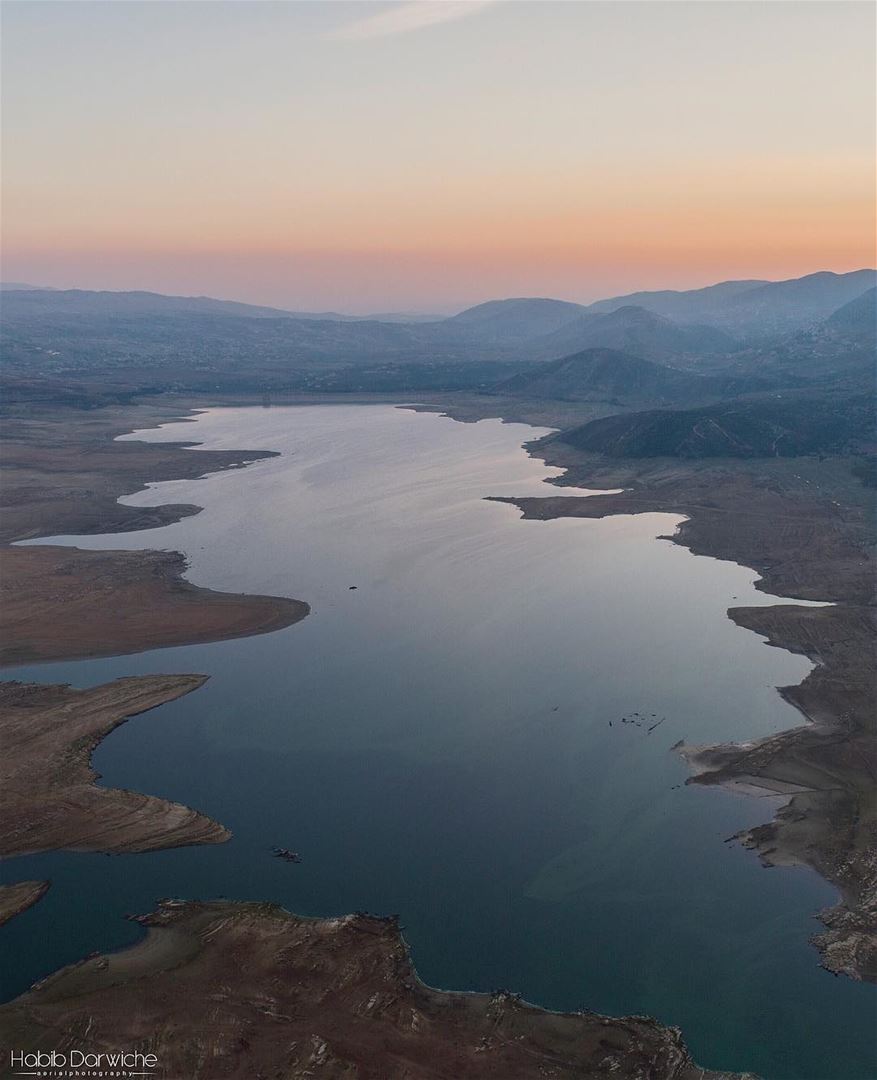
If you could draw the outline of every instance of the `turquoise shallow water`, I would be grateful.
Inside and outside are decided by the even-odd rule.
[[[63,538],[82,547],[163,547],[188,553],[191,580],[220,589],[292,595],[313,605],[305,622],[272,635],[95,661],[19,668],[6,677],[90,685],[131,673],[200,671],[212,675],[204,689],[128,723],[103,742],[94,759],[105,783],[160,794],[202,809],[234,830],[230,844],[128,857],[59,854],[15,860],[5,866],[5,878],[52,877],[50,894],[0,934],[4,994],[10,996],[62,963],[137,939],[123,913],[149,910],[159,896],[266,898],[311,916],[361,909],[400,913],[420,974],[429,984],[458,989],[510,988],[547,1007],[649,1013],[679,1026],[702,1065],[753,1070],[770,1080],[865,1080],[876,1075],[873,990],[826,974],[808,943],[817,909],[833,901],[833,891],[807,870],[762,869],[753,855],[723,841],[735,831],[770,817],[774,802],[681,785],[688,773],[671,745],[757,737],[801,722],[773,688],[803,679],[810,665],[729,622],[727,606],[776,602],[753,589],[752,571],[692,554],[663,540],[679,520],[667,515],[525,523],[512,506],[483,501],[487,495],[551,495],[550,471],[520,448],[538,430],[491,421],[470,425],[381,405],[209,410],[194,422],[142,434],[150,440],[199,439],[206,447],[278,449],[282,456],[200,480],[160,484],[126,500],[133,503],[195,502],[204,512],[167,528],[107,537]],[[304,861],[292,867],[270,857],[274,843],[298,849]],[[665,721],[652,732],[619,721],[634,712]]]

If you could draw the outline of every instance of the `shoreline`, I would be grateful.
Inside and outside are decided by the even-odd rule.
[[[276,456],[275,452],[238,450],[186,452],[193,442],[153,443],[117,440],[116,436],[170,423],[187,423],[204,407],[201,403],[106,407],[100,415],[68,408],[53,408],[40,420],[11,413],[6,416],[2,441],[3,513],[0,529],[0,639],[0,667],[52,661],[123,655],[150,649],[223,640],[280,630],[303,619],[310,611],[308,603],[293,598],[226,593],[197,586],[185,580],[186,560],[181,553],[145,549],[92,551],[66,547],[10,545],[38,537],[141,531],[164,526],[202,511],[190,503],[138,508],[117,501],[155,482],[195,478]]]
[[[585,513],[584,516],[602,516],[606,513],[618,513],[625,512],[617,509],[608,509],[605,500],[609,499],[614,500],[620,500],[631,495],[630,486],[627,484],[618,483],[605,486],[619,487],[623,487],[624,490],[615,495],[610,496],[596,497],[592,496],[587,498],[581,497],[582,498],[564,496],[555,500],[555,501],[564,503],[562,510],[563,509],[565,513],[569,513],[572,508],[572,503],[580,504],[583,503],[589,503],[592,509],[597,509],[593,506],[595,502],[601,504],[600,510],[602,511],[597,514],[589,513]],[[715,1078],[731,1076],[728,1074],[707,1074],[707,1072],[703,1072],[695,1066],[689,1066],[696,1071],[689,1072],[676,1070],[674,1071],[666,1072],[666,1074],[652,1074],[650,1075],[665,1076],[671,1078],[681,1080],[694,1080],[694,1077],[708,1076],[717,1077]],[[501,500],[513,502],[521,507],[526,512],[523,503],[531,503],[535,505],[526,509],[533,510],[537,510],[535,503],[543,503],[551,501],[550,497],[549,499],[523,500]],[[639,510],[641,511],[647,509],[656,510],[654,509],[662,510],[671,509],[671,512],[678,513],[685,513],[688,517],[689,511],[684,511],[676,507],[671,508],[661,507],[656,507],[656,505],[651,505],[651,507],[645,507],[645,505],[640,505]],[[21,551],[26,552],[51,551],[49,552],[57,551],[57,549],[41,548],[18,548],[14,549],[6,549],[6,551]],[[163,553],[143,551],[134,551],[136,552],[126,553],[135,557],[135,559],[140,559],[150,555],[159,555]],[[574,481],[568,480],[569,474],[570,475],[568,466],[564,461],[551,462],[546,462],[548,463],[561,465],[568,470],[562,481],[562,486],[566,483],[574,483]],[[844,941],[844,942],[849,943],[851,939],[851,935],[850,928],[844,927],[840,927],[840,935]],[[64,969],[54,975],[49,977],[49,981],[45,981],[39,986],[45,986],[46,982],[50,982],[60,978],[73,969]],[[616,1024],[607,1017],[596,1017],[596,1019],[605,1031],[607,1025],[611,1025]],[[222,940],[224,940],[224,930],[222,927],[218,927],[216,931],[218,941],[217,942],[217,947],[222,944]],[[72,967],[77,971],[88,964],[94,963],[104,962],[98,958],[98,961],[93,961],[87,960]],[[622,1070],[618,1072],[619,1077],[634,1076],[639,1076],[634,1072],[627,1072]],[[741,611],[748,612],[753,611],[770,610],[772,609],[750,608],[738,609]],[[256,1024],[256,1028],[260,1037],[265,1034],[261,1027],[261,1020]],[[543,457],[541,454],[536,455],[529,444],[526,447],[529,453],[535,456]],[[714,551],[704,551],[700,553],[714,555],[717,557],[725,557],[717,554],[716,556]],[[210,453],[223,454],[227,451],[202,451],[202,453]],[[445,991],[439,991],[435,990],[430,992],[436,995],[445,995]],[[253,1072],[241,1072],[240,1076],[251,1076]],[[62,549],[68,555],[70,555],[71,551],[77,551],[74,549]],[[340,920],[316,920],[316,922],[329,922],[338,921]],[[676,1029],[662,1028],[659,1024],[658,1026],[663,1031],[673,1031]],[[234,918],[234,913],[229,914],[228,909],[226,913],[228,918]],[[132,988],[130,991],[131,995],[136,995],[136,988]],[[42,993],[42,991],[30,990],[28,994],[38,993]],[[150,796],[135,796],[135,798],[139,798],[150,799]],[[184,840],[183,842],[203,842],[199,840]],[[689,521],[685,522],[683,527],[689,525],[692,518],[689,516]],[[344,954],[338,958],[339,962],[349,954]],[[119,987],[113,987],[114,993],[119,993]],[[459,1076],[468,1076],[467,1072],[460,1072]],[[473,1072],[472,1076],[481,1076],[480,1072]],[[220,829],[223,827],[213,822],[211,824]],[[509,995],[508,1000],[516,1000],[513,995]],[[424,1072],[423,1076],[434,1076],[428,1072]],[[555,513],[548,516],[561,516],[563,514]],[[178,450],[179,448],[179,444],[173,444],[174,448]],[[595,486],[592,482],[591,484],[582,484],[582,486]],[[148,850],[146,849],[130,848],[129,850]],[[674,537],[674,542],[684,542]],[[543,516],[540,514],[532,513],[531,516]],[[222,842],[219,840],[205,841],[208,842]],[[117,650],[110,654],[119,654],[119,650]],[[176,557],[183,560],[183,556],[176,555]],[[105,690],[107,687],[96,688],[100,690]],[[447,995],[447,997],[457,997],[457,995]],[[197,678],[200,676],[189,676],[189,678]],[[158,508],[160,512],[166,509],[164,508]],[[582,1014],[588,1016],[594,1016],[594,1014]],[[105,554],[103,553],[86,553],[89,554]],[[197,586],[191,586],[192,589],[197,589]],[[211,592],[209,591],[197,590],[200,592]],[[202,815],[195,814],[198,819]],[[296,919],[295,915],[288,918]],[[187,813],[194,814],[194,810]],[[791,691],[796,688],[787,688]],[[861,948],[858,947],[858,950],[861,954]],[[178,508],[169,508],[172,510],[176,510]],[[687,542],[683,545],[690,546]],[[707,782],[698,780],[695,782]],[[113,958],[109,958],[110,964]],[[336,976],[340,974],[340,972],[336,972]],[[23,999],[17,999],[19,1003]],[[44,849],[32,849],[35,850],[46,850]],[[123,793],[131,795],[134,793]],[[105,529],[100,529],[100,531],[105,531]],[[738,558],[733,560],[738,562]],[[131,651],[139,651],[139,649],[133,650]],[[692,778],[693,782],[697,778]],[[829,927],[829,931],[831,931],[832,927]],[[139,946],[134,946],[135,950]],[[856,964],[861,961],[856,960]],[[572,513],[576,514],[575,509]],[[639,512],[637,511],[627,511],[630,512]],[[162,444],[166,447],[168,444]],[[216,594],[220,596],[225,594]],[[288,602],[292,604],[297,602]],[[807,650],[801,649],[800,651],[805,651]],[[188,808],[179,808],[185,810]],[[416,975],[413,976],[416,981]],[[192,1074],[193,1077],[198,1074]],[[547,1014],[550,1015],[558,1015],[556,1014]],[[639,495],[643,495],[641,491]],[[266,599],[274,599],[270,597]],[[239,635],[231,635],[235,637]],[[234,910],[238,910],[236,906]],[[128,993],[126,989],[124,993]],[[135,1005],[137,1000],[135,997]],[[656,1059],[652,1059],[652,1065],[654,1060]],[[526,1007],[529,1008],[536,1008],[534,1007]],[[229,1074],[232,1075],[239,1075],[237,1074]],[[597,484],[602,483],[598,481]],[[263,907],[266,905],[259,905]],[[689,1067],[687,1064],[685,1068]],[[575,1073],[569,1075],[576,1075]],[[112,553],[113,555],[118,553]],[[782,734],[786,734],[784,731]]]
[[[490,994],[435,990],[419,980],[397,920],[360,913],[328,919],[301,918],[273,904],[163,900],[153,913],[135,918],[148,932],[143,940],[119,952],[89,958],[55,972],[0,1009],[0,1016],[16,1047],[66,1046],[87,1021],[91,1052],[116,1050],[119,1030],[125,1030],[133,1046],[147,1043],[164,1075],[249,1080],[255,1075],[310,1075],[311,1068],[327,1075],[385,1077],[386,1063],[410,1080],[434,1080],[438,1075],[467,1080],[538,1075],[573,1078],[611,1074],[625,1080],[754,1080],[751,1075],[703,1070],[693,1062],[678,1030],[643,1016],[609,1017],[590,1012],[558,1013],[544,1010],[503,989]],[[210,1002],[210,1023],[203,1022],[204,998]]]
[[[0,927],[38,902],[46,893],[50,887],[50,881],[24,881],[11,884],[0,884]]]
[[[784,491],[781,462],[767,484],[758,474],[759,461],[681,461],[677,459],[612,459],[567,447],[559,433],[524,444],[528,454],[564,471],[555,486],[601,486],[624,489],[619,493],[588,497],[562,496],[494,499],[516,506],[527,521],[571,517],[600,518],[624,513],[669,512],[684,516],[675,533],[664,538],[697,554],[729,561],[756,571],[756,589],[791,601],[768,606],[728,608],[731,621],[766,638],[766,644],[806,656],[816,666],[799,685],[776,688],[781,697],[798,710],[806,723],[751,742],[678,749],[697,770],[685,783],[722,786],[739,793],[748,780],[782,797],[770,784],[789,785],[788,799],[765,825],[741,830],[734,838],[757,853],[763,865],[807,865],[839,890],[839,903],[816,913],[825,928],[811,939],[826,970],[860,981],[877,982],[877,727],[872,705],[877,698],[877,630],[873,600],[873,567],[867,551],[870,526],[855,513],[867,508],[868,496],[843,514],[813,497]],[[796,607],[795,599],[823,602],[823,607]],[[791,459],[800,472],[814,464]],[[468,409],[463,421],[476,419]],[[732,515],[735,529],[725,526]]]
[[[41,852],[65,850],[116,853],[146,852],[187,845],[224,843],[232,834],[221,824],[189,807],[155,796],[95,784],[99,777],[92,765],[92,754],[100,742],[125,721],[200,689],[208,679],[202,675],[131,676],[81,691],[64,685],[0,682],[0,735],[5,751],[0,767],[0,857],[5,858]]]
[[[288,598],[252,594],[225,593],[193,584],[185,579],[186,559],[181,553],[155,550],[95,550],[40,545],[0,548],[0,669],[15,666],[126,655],[163,648],[213,642],[274,632],[299,622],[311,612],[308,603]]]

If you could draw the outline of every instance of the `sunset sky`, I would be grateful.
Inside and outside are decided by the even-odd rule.
[[[207,294],[300,309],[449,311],[498,295],[550,295],[582,301],[640,288],[693,287],[732,277],[790,277],[820,269],[844,271],[874,264],[874,6],[867,2],[491,2],[444,0],[409,3],[273,2],[60,3],[14,0],[3,4],[3,279],[47,285]]]

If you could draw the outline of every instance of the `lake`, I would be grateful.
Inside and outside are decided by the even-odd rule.
[[[801,681],[812,665],[730,622],[727,607],[779,602],[755,590],[753,571],[692,553],[665,540],[681,519],[665,514],[523,522],[517,508],[485,497],[589,494],[545,482],[559,475],[521,448],[545,430],[487,420],[472,425],[380,404],[211,409],[191,421],[131,436],[152,441],[198,440],[205,448],[276,450],[280,456],[197,480],[160,483],[122,501],[132,504],[197,503],[204,511],[165,528],[117,535],[52,539],[86,548],[164,548],[187,553],[190,581],[222,590],[280,594],[308,601],[313,611],[303,622],[270,635],[101,660],[10,668],[4,677],[88,686],[124,675],[200,671],[212,676],[204,689],[129,722],[102,742],[94,758],[103,783],[173,798],[217,818],[235,833],[228,845],[113,857],[64,853],[22,858],[6,864],[6,879],[52,878],[48,896],[2,933],[5,996],[90,951],[124,946],[141,934],[123,913],[148,911],[163,896],[269,899],[308,916],[358,910],[400,914],[420,977],[447,989],[511,989],[548,1008],[650,1014],[681,1028],[694,1057],[705,1067],[753,1070],[768,1080],[866,1080],[877,1073],[873,1041],[874,989],[824,972],[808,939],[819,927],[812,914],[835,899],[833,890],[807,869],[763,869],[754,855],[724,841],[739,829],[770,819],[777,802],[683,784],[689,772],[672,745],[751,739],[803,722],[774,687]],[[301,851],[300,866],[271,858],[273,844]]]

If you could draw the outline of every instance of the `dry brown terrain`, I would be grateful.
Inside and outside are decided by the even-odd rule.
[[[181,555],[164,552],[85,551],[69,548],[0,547],[0,665],[92,657],[269,632],[295,623],[308,613],[308,604],[288,598],[226,594],[196,587],[181,578],[186,565]],[[242,451],[187,451],[187,443],[159,444],[113,441],[116,435],[175,419],[188,410],[170,405],[96,409],[46,408],[36,417],[28,413],[4,415],[2,433],[2,489],[0,493],[0,543],[50,535],[103,533],[156,527],[200,511],[190,504],[142,508],[125,507],[116,500],[154,481],[198,477],[208,472],[237,467],[271,454]]]
[[[156,1076],[192,1080],[257,1080],[315,1077],[337,1080],[507,1080],[616,1077],[620,1080],[720,1080],[731,1075],[705,1071],[693,1064],[678,1032],[645,1017],[608,1018],[589,1013],[552,1014],[508,994],[460,994],[431,990],[417,979],[395,920],[359,915],[327,920],[304,920],[269,904],[190,903],[165,900],[154,914],[139,919],[149,930],[145,941],[123,952],[91,958],[51,976],[0,1010],[6,1045],[29,1050],[79,1048],[87,1031],[89,1052],[137,1049],[157,1055]],[[0,1076],[12,1075],[6,1059]]]
[[[186,414],[192,409],[171,405],[115,406],[91,410],[59,407],[42,407],[37,413],[6,411],[3,416],[0,462],[3,470],[0,524],[0,540],[7,542],[54,534],[89,534],[141,529],[164,525],[199,511],[199,507],[187,504],[140,508],[122,505],[116,500],[153,482],[197,477],[274,455],[260,451],[188,451]],[[178,420],[181,440],[174,443],[150,443],[135,441],[116,441],[116,436]]]
[[[180,553],[156,551],[92,551],[51,546],[0,548],[0,667],[28,662],[121,655],[155,648],[189,644],[271,632],[297,622],[309,612],[308,604],[292,599],[225,593],[198,587],[184,580],[185,560]]]
[[[26,881],[5,885],[0,885],[0,926],[36,903],[46,892],[50,886],[48,882],[40,881]]]
[[[199,688],[207,679],[200,675],[128,677],[84,691],[65,686],[7,682],[0,684],[0,815],[0,857],[67,848],[82,851],[141,852],[191,844],[224,842],[231,835],[222,825],[186,807],[166,800],[123,790],[99,787],[89,759],[98,742],[125,720]]]

